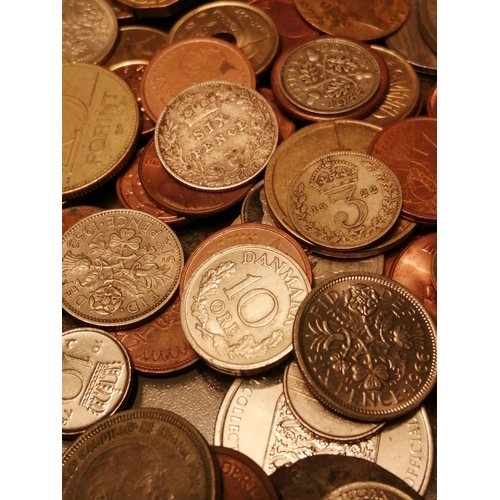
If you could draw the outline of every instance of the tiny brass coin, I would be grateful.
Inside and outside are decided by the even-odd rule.
[[[415,497],[410,496],[394,486],[380,482],[370,481],[361,481],[359,482],[353,482],[335,489],[323,496],[321,500],[345,500],[346,498],[358,500],[378,500],[382,499],[387,500],[413,500]]]
[[[207,442],[194,425],[173,412],[155,408],[126,410],[104,420],[90,429],[76,440],[63,456],[62,477],[62,499],[67,500],[85,500],[94,498],[143,500],[148,498],[216,500],[220,498],[220,471]]]
[[[183,252],[179,241],[172,229],[158,219],[142,212],[118,209],[100,212],[81,221],[68,230],[63,237],[62,254],[62,306],[68,313],[83,321],[97,326],[126,327],[147,319],[161,309],[172,296],[177,288],[183,263]]]
[[[118,34],[118,24],[116,16],[112,8],[103,0],[62,0],[62,63],[70,63],[77,62],[95,64],[100,64],[110,55],[116,42]]]
[[[118,172],[126,163],[133,153],[138,136],[139,124],[139,109],[133,92],[124,80],[107,69],[92,64],[74,63],[62,65],[62,196],[64,200],[82,195],[100,186]]]
[[[155,144],[158,155],[167,171],[180,182],[197,189],[212,191],[223,191],[236,188],[248,183],[263,171],[276,146],[278,137],[278,125],[273,111],[266,99],[253,89],[234,83],[223,81],[213,81],[194,85],[183,91],[171,100],[159,117],[155,133]]]
[[[131,380],[132,367],[128,354],[121,344],[108,333],[94,328],[80,328],[65,332],[62,337],[62,436],[69,436],[78,434],[84,431],[104,417],[109,416],[116,412],[127,396]]]
[[[294,330],[293,342],[298,364],[312,392],[327,406],[350,418],[375,422],[399,417],[418,407],[431,390],[436,380],[437,351],[436,346],[436,329],[430,316],[417,298],[399,283],[377,274],[365,273],[340,275],[313,290],[303,302],[297,314]]]
[[[346,250],[366,247],[384,236],[395,224],[400,214],[402,203],[402,192],[398,179],[387,165],[373,157],[359,153],[345,151],[332,153],[318,158],[307,165],[296,175],[290,187],[288,206],[290,218],[296,229],[312,242],[336,250]]]
[[[296,311],[310,289],[309,280],[300,266],[283,252],[267,245],[249,244],[233,246],[216,254],[200,265],[187,284],[181,299],[181,321],[188,340],[201,357],[216,370],[236,375],[243,374],[250,375],[269,369],[283,360],[292,351],[292,330]]]

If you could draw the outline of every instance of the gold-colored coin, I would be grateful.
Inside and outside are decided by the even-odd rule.
[[[216,370],[235,375],[250,375],[267,370],[281,362],[292,351],[292,330],[296,312],[310,289],[309,280],[299,264],[283,252],[271,246],[256,244],[246,244],[227,248],[211,257],[198,267],[186,286],[181,299],[181,321],[188,340],[196,352]]]
[[[155,132],[155,145],[159,158],[169,173],[180,182],[194,188],[210,191],[224,191],[245,185],[262,172],[276,147],[278,136],[278,125],[272,108],[265,98],[256,91],[246,86],[225,81],[211,81],[194,85],[175,96],[167,105],[159,117]]]
[[[106,327],[125,327],[134,325],[149,318],[161,309],[173,295],[179,283],[180,273],[184,263],[182,248],[177,237],[170,227],[151,215],[133,210],[117,210],[104,211],[89,217],[71,227],[63,236],[62,255],[62,300],[63,308],[71,315],[89,324]]]
[[[118,22],[113,10],[104,0],[62,0],[62,59],[63,63],[79,62],[97,64],[103,63],[111,53],[116,42],[118,34]]]
[[[139,124],[139,109],[134,93],[122,79],[107,69],[95,65],[82,63],[75,63],[62,65],[62,198],[65,200],[82,195],[100,186],[118,172],[126,163],[133,153],[138,136]]]
[[[62,436],[69,436],[81,433],[103,418],[114,414],[125,400],[130,386],[132,368],[130,359],[126,350],[119,341],[105,331],[92,328],[80,328],[65,332],[62,337]]]

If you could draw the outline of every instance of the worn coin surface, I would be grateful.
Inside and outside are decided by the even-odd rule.
[[[431,89],[428,94],[426,102],[426,109],[428,116],[435,118],[437,118],[437,82],[436,82]]]
[[[183,254],[181,244],[172,229],[158,219],[142,212],[116,209],[104,211],[89,217],[72,226],[63,236],[62,253],[62,306],[68,313],[83,321],[97,326],[126,327],[145,320],[160,310],[172,296],[177,288],[183,263]]]
[[[263,171],[276,146],[278,137],[278,125],[273,111],[266,99],[253,89],[234,83],[223,81],[213,81],[194,85],[183,91],[171,100],[159,117],[155,133],[155,143],[158,156],[169,173],[180,182],[197,189],[212,191],[223,191],[236,188],[248,183]]]
[[[271,212],[270,212],[265,194],[264,185],[264,179],[255,185],[247,195],[243,201],[240,214],[242,223],[259,223],[267,225],[276,226]]]
[[[100,186],[118,172],[126,163],[133,153],[138,136],[139,124],[139,111],[136,99],[130,87],[118,76],[109,70],[96,65],[83,63],[62,64],[62,196],[64,200],[82,195]]]
[[[131,380],[132,366],[128,354],[121,344],[109,334],[102,330],[91,328],[81,328],[66,331],[62,337],[62,436],[71,436],[81,433],[103,418],[111,415],[117,411],[127,397]]]
[[[430,48],[437,54],[437,0],[418,0],[418,25],[423,38]]]
[[[77,62],[95,64],[100,64],[110,55],[116,42],[118,34],[118,24],[116,16],[112,8],[103,0],[62,0],[62,63],[72,63]]]
[[[299,232],[312,242],[334,250],[352,250],[366,247],[383,237],[394,225],[398,219],[403,201],[401,187],[397,178],[387,165],[373,157],[364,154],[346,151],[337,151],[315,159],[297,173],[289,188],[288,212],[290,220]]]
[[[283,360],[292,350],[292,332],[296,311],[310,289],[309,280],[299,264],[282,251],[267,245],[255,244],[246,244],[230,247],[212,256],[200,265],[187,284],[181,298],[181,321],[188,340],[201,357],[216,370],[235,375],[244,374],[249,375],[268,370]]]
[[[196,428],[185,419],[170,411],[153,408],[144,408],[121,412],[97,424],[75,441],[63,456],[62,479],[62,499],[67,500],[82,500],[92,498],[113,498],[134,499],[157,498],[196,498],[202,500],[215,500],[220,498],[220,471],[207,442]]]
[[[299,309],[294,327],[293,344],[298,364],[312,392],[327,406],[350,418],[374,422],[390,419],[406,414],[417,407],[430,392],[436,380],[437,370],[437,351],[436,330],[430,315],[415,296],[397,282],[377,274],[342,274],[313,290],[303,302]]]
[[[86,217],[97,213],[103,210],[102,208],[91,206],[72,206],[74,207],[62,208],[62,232],[63,234],[73,225]]]
[[[296,128],[296,123],[283,113],[276,103],[272,90],[268,88],[261,87],[257,89],[260,94],[264,96],[271,106],[274,112],[277,120],[279,132],[278,144],[286,139],[295,132]]]
[[[415,497],[411,496],[395,487],[381,482],[369,481],[360,481],[358,482],[353,482],[335,489],[327,493],[321,500],[344,500],[347,498],[367,500],[378,500],[382,499],[387,500],[411,500]]]

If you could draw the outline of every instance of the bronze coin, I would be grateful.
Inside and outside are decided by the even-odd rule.
[[[298,364],[315,396],[330,408],[350,418],[374,422],[392,419],[403,415],[418,407],[430,392],[436,380],[437,372],[437,346],[435,325],[430,316],[417,297],[397,282],[374,273],[345,273],[330,280],[310,292],[300,306],[294,326],[293,344]]]
[[[422,37],[435,54],[437,52],[437,0],[418,0],[418,24]]]
[[[412,221],[432,224],[437,222],[437,119],[428,117],[414,117],[401,120],[386,127],[374,137],[369,147],[368,153],[386,163],[396,175],[401,185],[403,192],[403,198],[402,215]]]
[[[429,92],[428,95],[426,102],[426,109],[428,116],[432,117],[437,119],[437,83],[435,83]]]
[[[182,329],[180,318],[180,296],[176,294],[175,299],[157,316],[152,320],[137,327],[122,331],[117,331],[112,333],[126,348],[130,356],[134,369],[142,373],[153,374],[170,374],[181,370],[195,363],[199,358],[188,342]]]
[[[63,235],[71,226],[88,216],[99,212],[103,210],[102,208],[90,206],[75,206],[71,207],[65,208],[62,211],[62,231]]]
[[[134,13],[132,9],[124,4],[117,1],[111,0],[105,0],[112,8],[115,14],[118,21],[131,21],[134,17]]]
[[[153,138],[146,146],[139,164],[139,174],[142,186],[149,195],[160,207],[186,217],[203,217],[222,212],[242,200],[253,186],[253,183],[229,191],[219,192],[201,191],[185,185],[176,180],[163,166],[158,156]]]
[[[203,241],[191,254],[185,264],[181,274],[179,289],[181,296],[188,281],[202,263],[211,256],[229,247],[244,244],[259,244],[268,245],[284,252],[290,257],[298,263],[305,273],[309,282],[312,283],[312,273],[311,266],[306,254],[302,248],[292,237],[282,230],[275,227],[258,223],[248,223],[246,224],[239,224],[224,228],[214,233]]]
[[[234,449],[220,446],[212,446],[222,474],[222,500],[278,500],[275,490],[269,478],[258,464],[246,455]]]

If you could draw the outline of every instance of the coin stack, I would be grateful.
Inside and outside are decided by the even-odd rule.
[[[62,372],[63,497],[241,499],[436,498],[437,260],[437,116],[436,1],[343,2],[307,0],[176,2],[160,0],[63,0],[62,101],[63,105]]]

